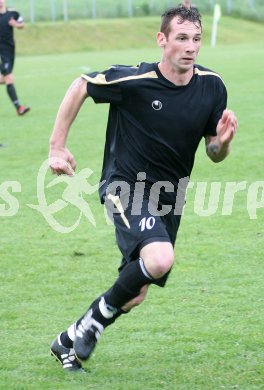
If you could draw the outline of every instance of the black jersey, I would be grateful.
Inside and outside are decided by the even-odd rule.
[[[201,139],[207,135],[216,135],[216,126],[226,106],[227,100],[227,93],[224,84],[219,75],[199,65],[194,65],[194,74],[187,86],[177,86],[165,78],[159,70],[157,63],[142,63],[136,67],[116,65],[101,73],[97,72],[82,76],[88,81],[87,87],[88,93],[96,103],[110,103],[102,176],[101,180],[106,180],[105,186],[101,187],[100,197],[104,199],[104,192],[108,184],[115,180],[125,180],[129,183],[135,183],[139,172],[146,172],[146,182],[149,188],[155,183],[163,181],[172,183],[176,192],[179,179],[189,177],[193,168],[195,153]],[[167,193],[161,190],[160,199],[164,201],[175,201],[175,193]]]
[[[12,18],[19,22],[23,22],[22,18],[18,12],[13,10],[8,10],[4,13],[0,13],[0,48],[7,49],[5,50],[12,49],[13,49],[15,44],[14,42],[14,38],[13,27],[8,24],[10,19]]]

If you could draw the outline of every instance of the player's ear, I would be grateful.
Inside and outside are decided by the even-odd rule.
[[[161,32],[158,32],[157,35],[157,43],[159,47],[164,47],[166,43],[167,40],[165,34]]]

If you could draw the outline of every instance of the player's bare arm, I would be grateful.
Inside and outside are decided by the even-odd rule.
[[[23,29],[25,25],[24,22],[17,21],[13,18],[12,17],[9,21],[9,25],[18,29]]]
[[[50,167],[53,173],[60,175],[61,174],[65,174],[72,176],[76,167],[76,163],[73,156],[66,147],[67,137],[72,124],[78,113],[83,103],[87,97],[87,81],[86,81],[80,77],[74,81],[68,90],[59,108],[52,134],[50,140],[50,151],[49,155],[50,163]]]
[[[237,130],[237,120],[234,113],[229,110],[224,110],[223,114],[218,123],[216,130],[218,136],[207,136],[205,139],[206,146],[206,150],[207,154],[212,161],[216,163],[220,162],[226,158],[230,151],[231,142]]]

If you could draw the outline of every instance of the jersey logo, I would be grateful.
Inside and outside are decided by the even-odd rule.
[[[154,100],[152,103],[152,108],[157,111],[161,110],[162,108],[162,103],[158,100]]]

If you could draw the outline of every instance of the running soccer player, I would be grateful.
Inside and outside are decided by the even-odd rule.
[[[221,77],[213,71],[195,63],[201,45],[202,31],[200,14],[196,8],[179,5],[163,13],[160,30],[157,34],[157,42],[162,51],[161,61],[156,63],[142,63],[137,67],[116,65],[103,72],[90,73],[75,80],[66,94],[58,112],[50,142],[50,166],[53,173],[72,175],[76,167],[74,157],[66,147],[66,139],[71,126],[80,108],[89,95],[96,103],[106,103],[110,104],[101,182],[105,183],[100,189],[100,197],[113,217],[118,245],[123,257],[117,280],[91,304],[85,314],[63,332],[58,335],[51,345],[51,352],[62,364],[63,368],[69,370],[82,370],[81,361],[89,359],[103,330],[119,317],[143,301],[151,284],[164,287],[174,262],[174,246],[181,216],[175,200],[181,191],[180,182],[190,177],[197,147],[204,137],[207,155],[214,162],[220,162],[229,154],[231,142],[237,129],[237,121],[234,113],[227,109],[227,92]]]
[[[14,77],[13,72],[12,74],[15,58],[15,50],[14,33],[13,29],[16,28],[20,29],[24,28],[24,24],[23,19],[17,11],[7,9],[5,4],[5,0],[0,0],[0,84],[5,84],[6,86],[7,92],[16,110],[18,115],[23,115],[27,113],[31,108],[22,105],[19,101],[14,84]]]

